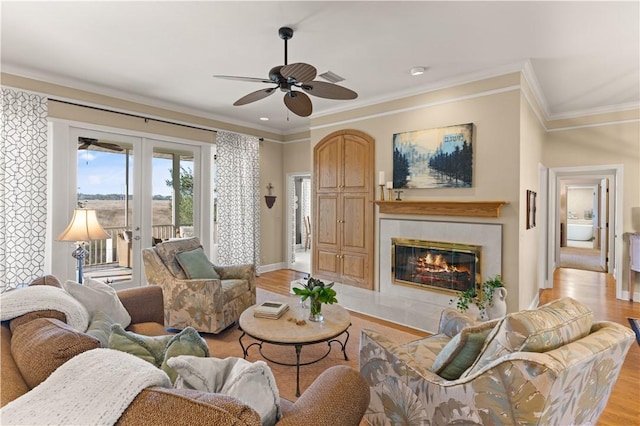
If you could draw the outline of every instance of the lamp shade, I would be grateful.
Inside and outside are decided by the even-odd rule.
[[[107,234],[97,220],[96,211],[93,209],[78,208],[74,210],[73,218],[70,223],[64,231],[58,236],[57,240],[64,241],[87,241],[112,238],[109,234]]]

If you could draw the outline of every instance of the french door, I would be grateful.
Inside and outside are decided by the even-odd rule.
[[[111,238],[87,242],[86,247],[90,253],[84,261],[84,277],[98,280],[110,284],[116,289],[138,286],[145,282],[141,250],[171,238],[197,236],[205,243],[209,242],[212,225],[201,219],[208,216],[210,200],[202,201],[203,190],[210,191],[210,167],[203,163],[203,152],[209,153],[211,148],[187,141],[166,140],[92,128],[69,127],[67,148],[71,159],[67,179],[74,189],[70,189],[66,196],[68,205],[95,209],[99,223]],[[53,181],[63,181],[61,169],[58,178]],[[206,181],[203,186],[203,175]]]

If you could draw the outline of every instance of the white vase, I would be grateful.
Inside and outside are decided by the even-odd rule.
[[[495,319],[500,318],[506,315],[507,309],[506,301],[507,293],[506,288],[502,287],[498,287],[494,289],[492,307],[487,304],[485,309],[488,319]]]

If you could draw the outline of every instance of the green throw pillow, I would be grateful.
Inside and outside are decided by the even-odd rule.
[[[100,311],[95,313],[90,322],[89,327],[85,333],[97,338],[100,342],[102,348],[109,348],[109,340],[111,333],[111,326],[116,323],[107,313]]]
[[[109,340],[109,348],[118,350],[129,353],[147,361],[166,372],[173,383],[176,379],[177,373],[167,365],[167,360],[174,356],[185,355],[190,355],[200,357],[209,357],[209,350],[206,342],[193,327],[187,327],[179,333],[175,335],[153,336],[146,336],[124,330],[119,324],[113,324],[112,331]]]
[[[147,361],[159,367],[163,361],[165,349],[167,344],[172,337],[171,335],[157,336],[147,336],[124,330],[120,324],[114,324],[111,329],[111,335],[109,341],[109,348],[118,350],[129,353]]]
[[[180,252],[176,254],[176,260],[182,268],[189,279],[218,279],[220,278],[216,271],[204,252],[201,246],[197,248],[189,251]]]
[[[463,328],[461,332],[454,336],[438,355],[431,369],[435,373],[448,380],[456,380],[470,367],[479,355],[487,337],[499,320],[484,322],[477,325]]]

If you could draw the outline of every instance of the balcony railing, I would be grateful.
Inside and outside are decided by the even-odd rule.
[[[118,244],[118,238],[123,238],[118,235],[123,235],[127,228],[123,227],[104,227],[103,229],[110,235],[109,239],[90,241],[86,247],[89,252],[89,256],[84,261],[83,266],[95,266],[111,264],[119,261]],[[166,240],[175,236],[174,226],[171,224],[163,225],[152,225],[152,236],[157,239]],[[143,244],[143,247],[150,247],[153,243],[150,241],[147,245]],[[127,256],[127,253],[120,253],[121,256]]]

